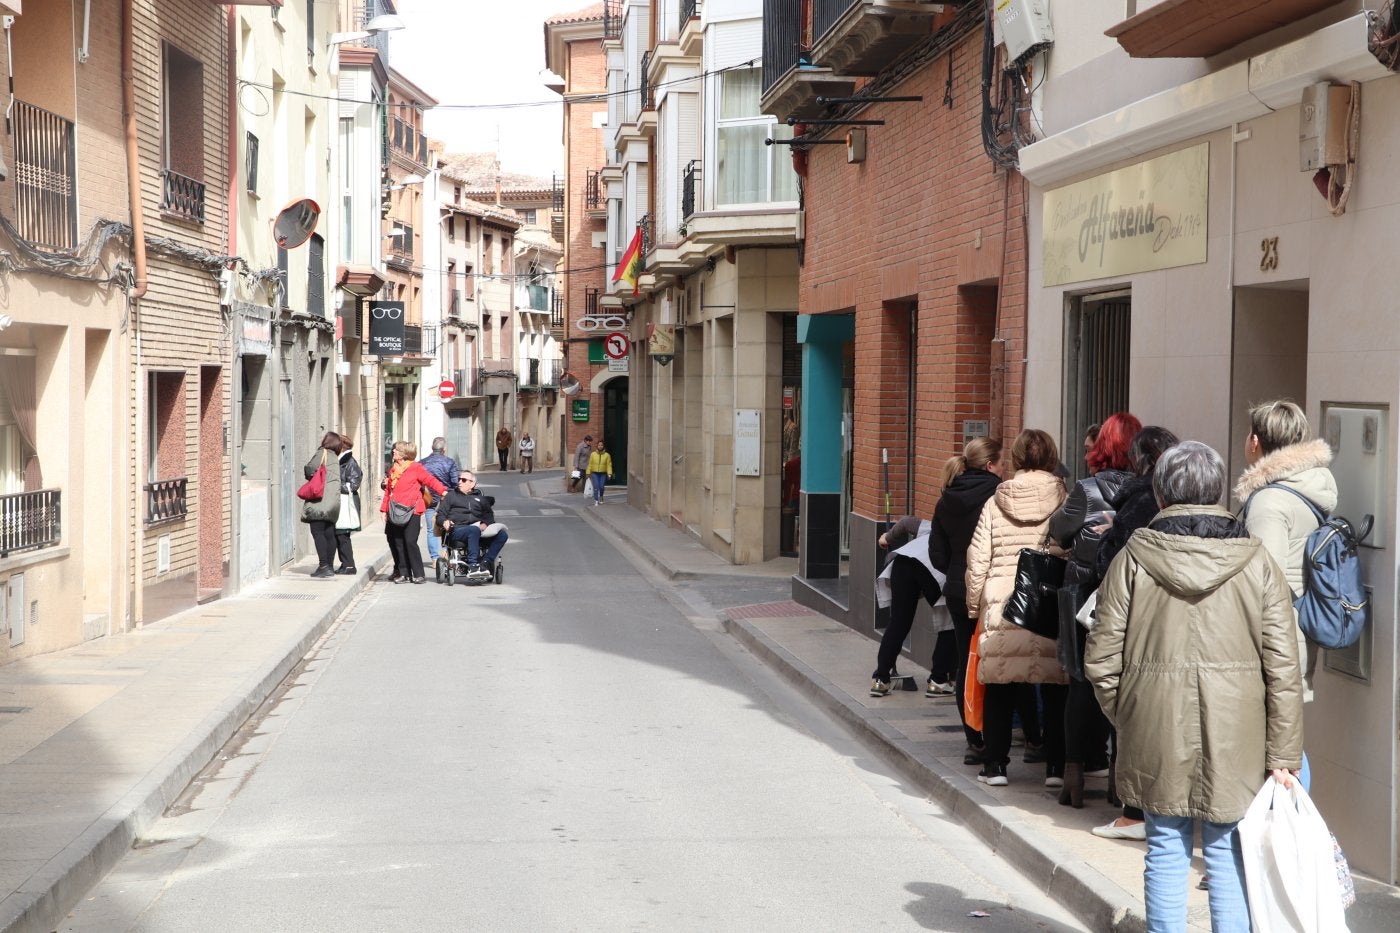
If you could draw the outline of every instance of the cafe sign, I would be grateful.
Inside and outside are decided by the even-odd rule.
[[[1051,286],[1206,262],[1207,242],[1209,143],[1204,143],[1044,193],[1043,198],[1043,285]]]

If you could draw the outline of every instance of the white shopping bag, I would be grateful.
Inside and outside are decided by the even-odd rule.
[[[1322,817],[1298,781],[1286,790],[1269,776],[1237,827],[1242,849],[1249,909],[1254,933],[1346,933],[1347,929],[1334,859],[1333,839]]]

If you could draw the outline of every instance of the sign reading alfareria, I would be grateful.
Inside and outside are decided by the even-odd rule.
[[[1043,285],[1050,286],[1206,262],[1207,254],[1209,143],[1204,143],[1046,192],[1043,197]]]

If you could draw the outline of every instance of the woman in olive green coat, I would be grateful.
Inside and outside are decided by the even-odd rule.
[[[304,467],[304,474],[309,481],[323,464],[326,470],[324,493],[317,499],[304,501],[301,521],[308,524],[314,542],[318,560],[318,568],[310,575],[317,578],[334,576],[333,562],[336,551],[336,522],[339,514],[341,486],[339,454],[342,446],[339,433],[326,432],[317,451]]]

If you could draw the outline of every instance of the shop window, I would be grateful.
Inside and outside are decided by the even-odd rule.
[[[720,75],[719,111],[717,125],[717,173],[715,199],[717,204],[741,204],[797,200],[797,183],[786,146],[765,145],[766,138],[791,138],[791,128],[777,123],[773,117],[760,113],[761,71],[756,68],[727,70]]]

